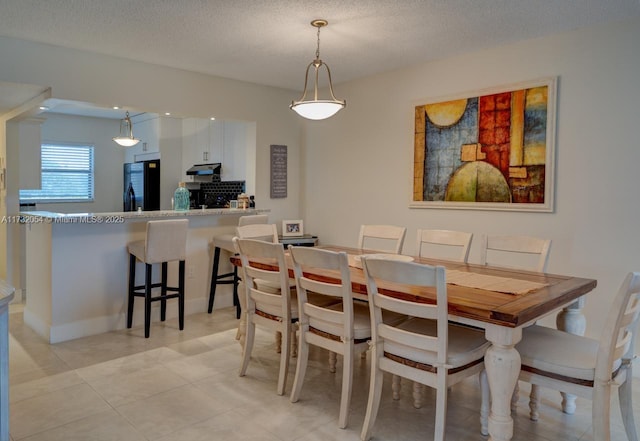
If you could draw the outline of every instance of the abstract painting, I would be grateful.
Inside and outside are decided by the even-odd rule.
[[[410,208],[448,208],[535,211],[553,211],[553,174],[555,134],[555,112],[556,78],[543,79],[423,102],[415,106],[413,199]]]

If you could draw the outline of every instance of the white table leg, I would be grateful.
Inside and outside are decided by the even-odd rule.
[[[582,311],[584,304],[584,297],[581,297],[580,299],[564,308],[557,314],[556,321],[557,329],[573,334],[583,336],[586,330],[586,319]],[[564,413],[570,414],[574,414],[576,407],[576,396],[568,393],[561,392],[562,398],[562,409]]]
[[[513,421],[511,415],[511,400],[518,377],[521,365],[520,355],[514,347],[516,343],[520,341],[522,336],[522,328],[509,328],[497,326],[488,326],[486,330],[486,339],[492,343],[485,355],[485,364],[492,401],[488,425],[489,441],[509,441],[513,436]]]

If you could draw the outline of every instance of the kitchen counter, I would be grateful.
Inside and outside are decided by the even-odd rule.
[[[271,212],[267,209],[234,209],[222,208],[214,209],[196,209],[185,211],[166,210],[125,212],[83,213],[61,213],[45,211],[38,211],[20,212],[21,223],[85,223],[89,224],[110,223],[122,223],[129,220],[149,220],[161,218],[174,218],[196,216],[231,216],[261,214]]]
[[[22,223],[26,231],[26,301],[24,311],[24,322],[49,342],[54,343],[125,328],[128,272],[127,242],[145,239],[146,221],[153,220],[186,217],[189,221],[187,245],[185,292],[185,330],[189,328],[188,314],[207,311],[212,261],[211,241],[214,235],[235,232],[239,216],[270,212],[268,209],[197,209],[186,211],[168,211],[93,213],[60,213],[41,211],[22,212],[16,219],[7,219]],[[232,306],[232,285],[222,285],[216,295],[214,308]],[[134,328],[131,332],[135,335],[135,327],[143,323],[143,307],[136,307],[134,311]],[[177,301],[167,303],[167,318],[177,316]],[[220,271],[227,272],[233,270],[229,261],[224,258]],[[169,269],[169,285],[176,283],[177,271]],[[159,308],[152,309],[152,324],[159,321]],[[143,283],[144,271],[137,271],[137,286]],[[161,272],[154,267],[154,281]]]

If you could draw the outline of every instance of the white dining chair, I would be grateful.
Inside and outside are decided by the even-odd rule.
[[[517,235],[508,236],[504,235],[483,235],[481,249],[480,264],[492,266],[509,267],[539,272],[545,272],[551,244],[551,239],[543,239],[529,236]]]
[[[247,222],[239,225],[236,230],[237,237],[244,239],[250,239],[259,240],[271,243],[279,243],[278,237],[277,226],[274,224]],[[258,286],[260,290],[274,294],[280,294],[281,287],[279,281],[272,281],[264,279],[255,279],[253,282]],[[275,333],[276,342],[276,351],[281,354],[282,337],[279,331]],[[243,311],[246,307],[246,296],[239,296],[240,307]],[[237,337],[241,344],[244,345],[244,333],[241,329]],[[293,344],[292,354],[295,355],[297,351],[297,345],[294,339]],[[289,278],[289,284],[291,289],[295,289],[295,281]],[[241,326],[247,318],[241,314]],[[242,284],[242,280],[238,283]]]
[[[406,228],[392,225],[361,225],[358,240],[358,248],[382,252],[397,254],[401,253],[406,232]]]
[[[521,358],[521,368],[519,379],[536,385],[566,392],[592,400],[593,440],[610,441],[610,413],[612,388],[617,387],[619,402],[624,426],[629,441],[637,441],[637,437],[632,406],[632,364],[634,357],[634,344],[640,310],[640,272],[633,272],[626,276],[612,304],[599,340],[589,338],[541,326],[535,325],[524,329],[521,342],[516,346]],[[538,420],[539,395],[533,393],[530,399],[530,419]]]
[[[348,257],[346,253],[307,247],[290,247],[296,281],[299,317],[298,330],[298,355],[296,373],[290,401],[295,403],[299,400],[307,368],[309,352],[309,345],[315,345],[343,356],[342,385],[338,425],[341,429],[347,427],[353,380],[353,368],[356,355],[368,350],[368,342],[371,337],[371,326],[368,305],[353,301]],[[337,282],[333,283],[318,281],[305,276],[304,271],[309,268],[336,271]],[[316,296],[322,295],[333,301],[322,305],[308,303],[308,292],[313,292]]]
[[[255,329],[257,325],[273,331],[279,332],[282,337],[282,344],[277,389],[278,396],[284,394],[288,372],[293,327],[298,318],[297,305],[292,304],[287,266],[285,261],[284,248],[282,244],[250,239],[241,239],[237,237],[233,241],[242,263],[242,285],[245,291],[245,303],[243,311],[246,328],[240,376],[244,376],[247,372],[255,337]],[[277,263],[278,269],[274,270],[250,266],[249,262],[253,259],[272,259]],[[256,279],[268,283],[270,287],[279,286],[279,290],[275,292],[263,289],[264,285],[255,283]]]
[[[434,440],[443,440],[445,431],[448,387],[484,370],[484,354],[489,345],[482,331],[449,323],[445,268],[373,257],[364,257],[362,261],[368,293],[372,324],[371,359],[371,372],[368,403],[361,438],[366,441],[370,438],[380,404],[384,371],[436,389],[436,416]],[[394,298],[380,292],[378,286],[383,283],[391,283],[411,285],[436,292],[436,304],[418,303]],[[413,316],[408,320],[396,325],[383,322],[382,315],[384,310]],[[488,408],[487,386],[481,388],[483,399],[482,408]]]
[[[416,255],[423,257],[440,258],[448,260],[466,263],[468,259],[469,252],[473,234],[471,233],[451,230],[429,229],[417,229]]]

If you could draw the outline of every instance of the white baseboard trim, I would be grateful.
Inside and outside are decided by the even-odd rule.
[[[39,335],[46,339],[51,344],[122,329],[126,329],[126,311],[112,315],[92,318],[53,326],[44,322],[25,307],[24,314],[24,322]],[[208,298],[198,298],[185,302],[185,316],[206,311],[208,304]],[[144,307],[141,300],[137,300],[134,308],[133,325],[139,326],[144,324]],[[221,296],[216,296],[215,308],[221,308],[233,306],[231,296]],[[167,305],[166,318],[170,319],[178,317],[178,308],[177,301],[169,301]],[[160,302],[153,302],[151,314],[152,323],[160,321]],[[188,327],[188,320],[185,320],[185,327]]]

